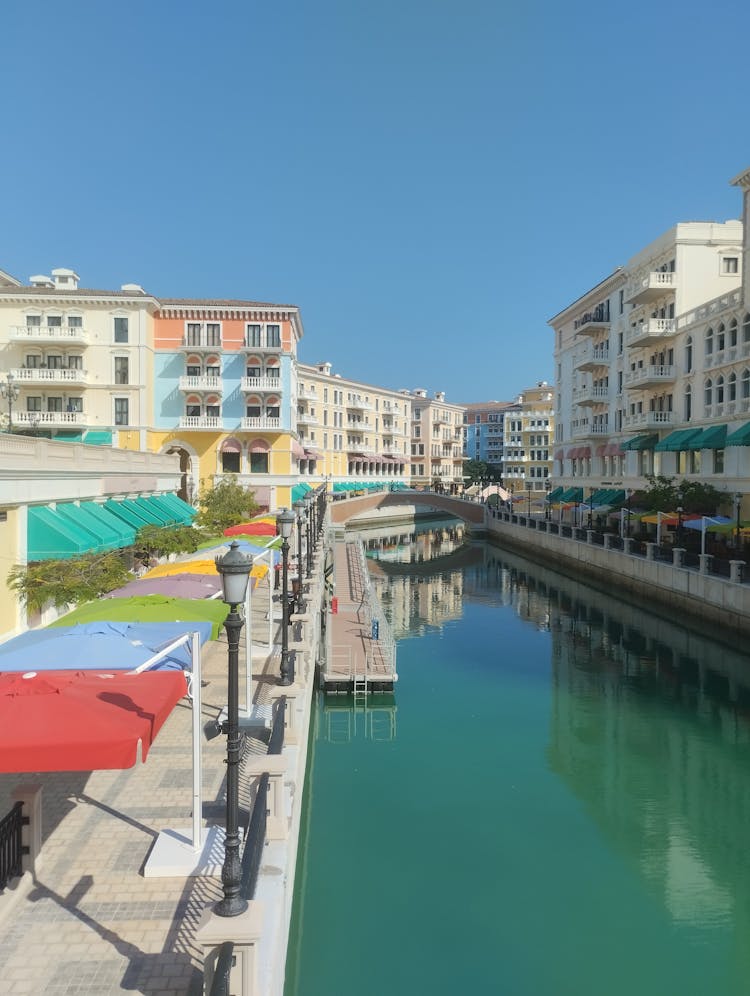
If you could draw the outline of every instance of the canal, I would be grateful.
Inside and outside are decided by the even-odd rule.
[[[285,996],[414,996],[418,994],[503,994],[507,996],[736,996],[750,992],[750,688],[750,661],[741,653],[689,630],[686,619],[657,616],[487,544],[466,544],[453,522],[392,542],[370,539],[371,574],[399,643],[396,696],[376,698],[356,712],[349,698],[320,698],[316,705]]]

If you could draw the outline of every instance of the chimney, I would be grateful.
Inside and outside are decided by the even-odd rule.
[[[80,279],[77,273],[71,269],[63,268],[52,269],[52,276],[55,288],[61,290],[74,290],[78,289],[78,284]]]
[[[55,285],[51,277],[43,275],[34,275],[29,278],[30,285],[34,287],[40,287],[53,288]]]

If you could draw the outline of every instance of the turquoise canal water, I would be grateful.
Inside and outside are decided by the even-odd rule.
[[[491,547],[457,547],[449,541],[436,575],[429,564],[373,561],[373,576],[398,638],[398,682],[394,698],[355,713],[350,700],[317,701],[308,789],[285,996],[392,996],[488,994],[519,996],[738,996],[750,993],[750,660],[684,628]]]

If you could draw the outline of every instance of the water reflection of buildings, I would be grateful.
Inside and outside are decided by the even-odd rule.
[[[375,742],[388,742],[396,739],[396,724],[397,706],[393,695],[381,694],[355,702],[352,696],[326,697],[317,731],[317,737],[331,743],[349,743],[355,739],[363,739]]]
[[[750,821],[750,659],[738,651],[685,628],[684,621],[663,619],[540,567],[498,551],[497,559],[466,573],[465,596],[470,599],[486,580],[494,580],[520,614],[551,631],[552,701],[549,760],[552,769],[582,801],[610,844],[639,869],[674,921],[700,930],[735,924],[733,956],[743,975],[750,971],[750,948],[746,943],[750,920],[750,865],[745,833]]]

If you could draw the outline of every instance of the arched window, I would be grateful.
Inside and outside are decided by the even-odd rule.
[[[713,383],[710,378],[705,382],[704,395],[704,402],[706,406],[712,405],[713,399]]]
[[[693,346],[692,337],[688,337],[685,344],[685,373],[691,373],[693,368]]]
[[[750,313],[746,313],[743,319],[743,343],[750,343]]]
[[[724,401],[724,376],[719,376],[716,383],[716,400],[717,404],[722,404]]]
[[[738,323],[736,318],[734,318],[730,321],[729,330],[729,346],[733,347],[737,346],[738,338]]]
[[[717,329],[716,344],[716,348],[718,352],[724,351],[725,347],[725,327],[722,322]]]
[[[280,399],[276,396],[272,395],[267,398],[265,414],[267,419],[280,419]]]
[[[692,396],[691,385],[686,385],[684,400],[685,421],[691,421],[692,415]]]
[[[224,473],[240,473],[241,449],[241,443],[236,439],[231,437],[223,441],[220,451],[221,465],[221,471]]]
[[[741,387],[743,399],[750,399],[750,369],[745,368],[742,373],[742,385]]]
[[[736,391],[737,389],[737,380],[736,375],[733,371],[728,377],[727,388],[727,400],[730,402],[735,402],[737,395]]]
[[[251,395],[246,400],[246,418],[251,419],[259,419],[261,415],[261,401],[259,396]]]
[[[710,326],[706,331],[705,336],[705,355],[707,356],[713,354],[713,345],[714,341],[713,336],[713,330]]]
[[[267,442],[262,439],[255,439],[249,444],[250,468],[251,473],[269,473],[269,454],[270,448]]]

